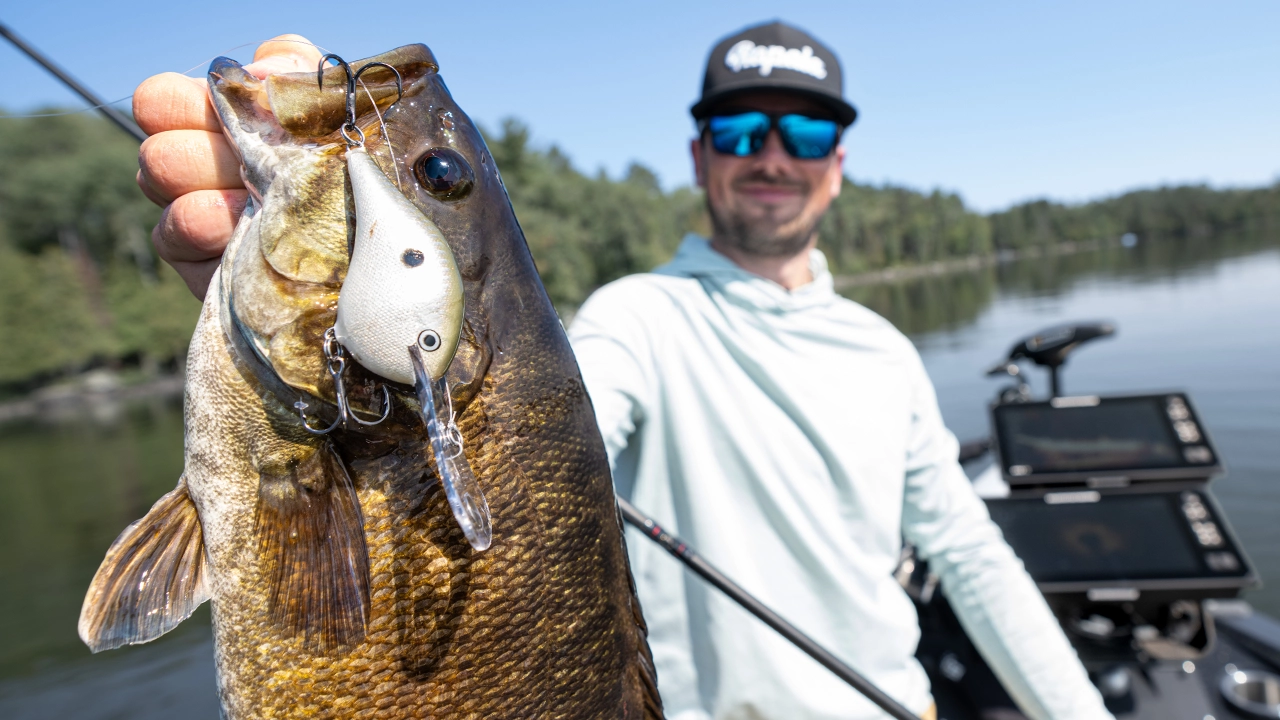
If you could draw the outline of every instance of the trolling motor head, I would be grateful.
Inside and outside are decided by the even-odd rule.
[[[1010,375],[1018,379],[1021,394],[1030,396],[1016,361],[1026,359],[1049,370],[1051,387],[1050,398],[1060,396],[1061,390],[1059,368],[1064,365],[1069,354],[1084,343],[1116,334],[1114,323],[1096,322],[1062,325],[1042,330],[1016,343],[1006,358],[987,371],[988,376]]]

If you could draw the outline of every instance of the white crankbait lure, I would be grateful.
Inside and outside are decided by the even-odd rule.
[[[423,363],[433,382],[443,376],[457,348],[463,316],[462,282],[451,251],[439,228],[395,188],[361,145],[347,150],[347,164],[356,208],[356,230],[350,265],[339,296],[335,329],[337,339],[365,369],[400,383],[415,384],[415,374],[406,348],[412,345],[422,349]]]
[[[435,460],[452,513],[474,550],[485,551],[492,541],[491,518],[488,505],[463,450],[463,439],[453,417],[451,396],[444,378],[460,340],[464,304],[462,281],[451,250],[441,231],[390,182],[363,146],[364,135],[355,124],[354,93],[359,74],[348,71],[348,118],[341,131],[348,142],[346,156],[356,213],[354,242],[350,263],[339,296],[334,332],[337,342],[367,369],[387,379],[415,386]]]

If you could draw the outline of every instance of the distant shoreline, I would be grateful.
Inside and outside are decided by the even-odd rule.
[[[1015,250],[1004,250],[985,255],[975,255],[938,261],[920,265],[903,265],[849,275],[838,275],[833,278],[835,289],[842,290],[865,286],[895,283],[980,269],[1025,258],[1066,255],[1097,249],[1114,242],[1099,239],[1091,241],[1079,242],[1068,241],[1045,247],[1041,246]]]
[[[51,420],[65,420],[88,416],[92,417],[115,416],[127,402],[144,399],[167,399],[181,396],[185,385],[185,374],[168,374],[155,376],[133,384],[123,385],[118,374],[107,370],[94,370],[67,380],[40,388],[21,398],[0,403],[0,424],[35,418]]]
[[[182,373],[160,375],[132,384],[123,383],[119,374],[108,370],[98,369],[39,388],[20,398],[0,403],[0,424],[34,418],[59,420],[88,415],[112,414],[127,402],[136,400],[181,397],[186,378]],[[1072,254],[1097,248],[1109,243],[1101,239],[1089,242],[1066,242],[1046,247],[1037,247],[1020,250],[1006,250],[991,254],[943,260],[921,265],[904,265],[850,275],[834,276],[834,285],[837,290],[901,282],[977,270],[1023,258]]]

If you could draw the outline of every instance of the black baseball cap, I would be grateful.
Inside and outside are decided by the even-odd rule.
[[[777,21],[750,27],[719,42],[712,51],[707,63],[701,99],[691,107],[692,116],[698,121],[709,115],[716,106],[737,95],[756,90],[781,90],[805,95],[831,109],[840,124],[847,127],[854,122],[858,112],[843,96],[842,72],[838,59],[832,51],[803,30]]]

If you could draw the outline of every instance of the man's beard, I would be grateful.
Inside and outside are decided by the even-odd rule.
[[[815,233],[822,214],[818,213],[811,217],[803,210],[795,217],[779,220],[771,218],[751,219],[731,210],[715,208],[707,195],[707,207],[715,237],[729,246],[747,254],[762,257],[792,257],[804,250]],[[749,179],[759,182],[759,177]]]

